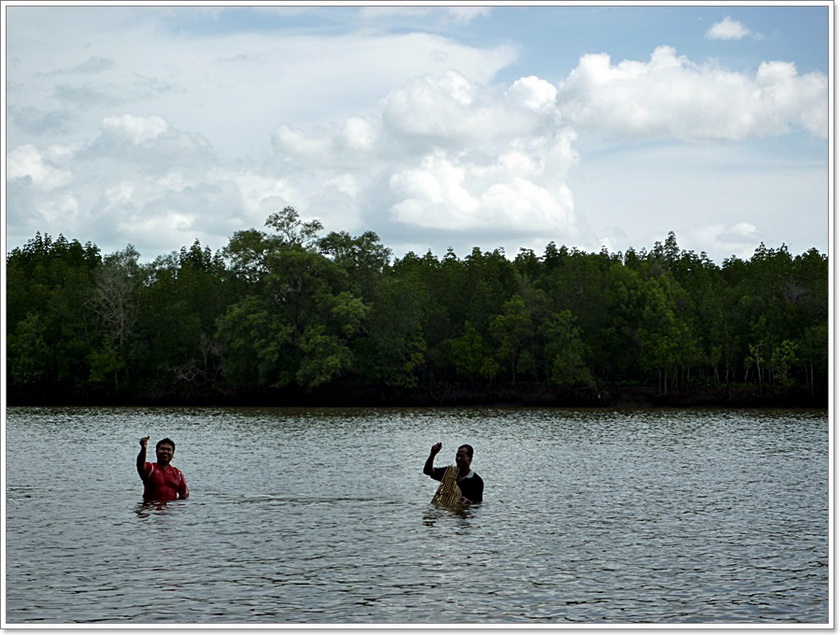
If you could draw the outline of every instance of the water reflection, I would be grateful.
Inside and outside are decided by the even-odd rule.
[[[433,526],[439,521],[454,518],[465,520],[473,518],[476,512],[478,506],[472,505],[458,505],[446,506],[429,504],[423,519],[425,526]]]
[[[142,501],[136,505],[135,512],[139,518],[147,518],[154,514],[164,514],[168,509],[166,501]]]
[[[182,509],[186,506],[186,501],[175,500],[173,501],[141,501],[136,504],[133,509],[137,517],[144,520],[154,516],[166,516],[172,514],[177,510]]]

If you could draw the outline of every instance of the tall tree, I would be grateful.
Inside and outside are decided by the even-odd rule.
[[[139,291],[144,282],[144,273],[139,261],[140,254],[131,244],[123,250],[106,256],[96,275],[96,284],[93,305],[101,324],[101,345],[90,351],[91,379],[97,383],[112,379],[116,393],[120,393],[120,380],[128,378],[131,369],[130,365],[137,332],[138,296]]]
[[[551,383],[560,387],[571,387],[579,385],[589,385],[593,383],[593,377],[586,363],[585,345],[581,338],[581,332],[571,311],[566,310],[556,313],[551,313],[543,323],[542,328],[545,340],[545,355],[548,365],[548,376]]]
[[[7,257],[6,280],[7,305],[6,309],[7,361],[8,381],[12,391],[48,390],[46,394],[83,393],[88,374],[87,352],[94,347],[95,325],[90,307],[94,286],[94,275],[101,262],[99,249],[90,243],[83,246],[76,240],[69,241],[61,234],[55,241],[48,235],[36,234],[35,238],[27,242],[23,247],[13,249]]]
[[[533,329],[532,316],[522,297],[516,296],[505,303],[501,311],[492,321],[490,325],[490,331],[495,342],[498,359],[509,367],[512,384],[517,384],[517,372],[520,367],[520,354]]]

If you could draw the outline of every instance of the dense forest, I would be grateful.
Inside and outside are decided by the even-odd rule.
[[[410,253],[397,259],[375,234],[324,233],[320,221],[304,222],[292,206],[268,216],[264,230],[237,231],[216,254],[198,242],[144,264],[134,246],[106,256],[93,244],[39,234],[7,255],[7,396],[10,404],[157,404],[366,405],[514,403],[569,405],[662,404],[827,405],[829,372],[828,258],[814,249],[794,257],[784,245],[777,249],[760,246],[749,261],[731,257],[718,266],[705,255],[679,249],[674,233],[648,250],[590,253],[549,243],[542,255],[524,249],[511,258],[501,250],[440,257]]]

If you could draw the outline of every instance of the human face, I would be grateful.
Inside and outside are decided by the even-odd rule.
[[[466,474],[469,470],[472,458],[468,454],[466,449],[462,447],[457,450],[455,457],[456,464],[459,469],[459,472]]]
[[[157,447],[156,451],[157,461],[160,465],[168,465],[171,461],[173,457],[175,449],[168,443],[164,443]]]

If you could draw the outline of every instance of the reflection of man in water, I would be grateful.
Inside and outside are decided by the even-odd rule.
[[[146,462],[147,445],[149,436],[140,439],[141,449],[137,457],[136,464],[138,473],[144,484],[144,500],[164,501],[189,498],[189,491],[183,473],[170,464],[175,452],[175,443],[167,438],[158,442],[156,446],[156,463]]]
[[[472,446],[465,444],[457,449],[455,460],[458,471],[457,484],[463,494],[461,502],[466,503],[482,503],[484,484],[480,476],[470,468],[473,455],[473,450]],[[433,468],[434,458],[442,448],[442,443],[439,442],[432,446],[429,456],[424,466],[423,473],[438,481],[442,480],[447,467]]]

